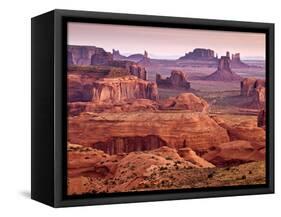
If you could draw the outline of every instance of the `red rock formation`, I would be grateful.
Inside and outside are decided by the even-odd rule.
[[[245,140],[250,142],[255,148],[259,149],[265,147],[266,142],[265,141],[265,131],[263,128],[257,127],[256,123],[244,122],[240,122],[242,123],[232,125],[228,125],[224,123],[220,123],[220,126],[225,127],[223,128],[227,129],[228,134],[231,141],[238,140]]]
[[[263,87],[258,87],[257,89],[256,87],[253,93],[253,97],[252,106],[254,106],[256,108],[260,109],[264,109],[265,107],[265,97],[266,99],[265,92],[265,88]]]
[[[92,91],[93,95],[92,100],[94,102],[100,103],[105,102],[120,102],[131,99],[151,99],[156,100],[158,97],[158,91],[156,83],[148,81],[145,81],[134,76],[125,76],[127,77],[107,78],[101,79],[93,82],[93,87]]]
[[[199,166],[197,167],[205,168],[209,168],[216,167],[213,164],[200,157],[190,148],[182,148],[178,150],[179,155],[184,159],[189,162],[194,163],[192,164]]]
[[[225,56],[222,56],[219,61],[218,68],[215,72],[209,75],[204,78],[206,80],[224,81],[240,81],[241,79],[241,77],[231,70],[230,65],[230,61],[229,57]]]
[[[242,96],[251,96],[253,93],[254,88],[256,80],[255,78],[246,78],[242,80],[240,84],[241,89],[240,90]]]
[[[250,142],[241,140],[237,140],[226,143],[224,143],[217,145],[219,146],[212,147],[211,151],[210,151],[202,156],[205,159],[210,162],[219,167],[233,166],[238,165],[242,163],[245,163],[255,161],[260,161],[265,159],[265,155],[253,147]]]
[[[178,96],[163,100],[158,101],[146,99],[128,99],[121,102],[104,102],[100,103],[82,102],[74,102],[68,103],[68,111],[70,116],[75,116],[83,112],[94,112],[98,113],[103,112],[137,112],[148,111],[171,110],[186,110],[198,112],[208,112],[209,105],[206,101],[198,97],[191,93],[183,93]]]
[[[129,66],[129,70],[130,74],[135,76],[141,79],[146,80],[147,80],[147,72],[144,67],[141,67],[140,65],[133,63],[135,64],[130,64]]]
[[[258,115],[257,123],[258,127],[260,127],[265,128],[266,124],[266,114],[265,109],[264,109],[260,110],[260,111]]]
[[[167,79],[162,79],[161,75],[159,74],[156,75],[156,82],[159,87],[168,88],[177,88],[190,89],[190,84],[187,80],[185,75],[182,71],[178,70],[174,70],[171,72],[171,76],[166,78]]]
[[[207,112],[209,107],[208,103],[203,99],[198,97],[191,93],[183,93],[178,96],[174,97],[171,97],[165,100],[160,101],[160,109],[164,109],[163,110],[167,109],[186,110],[190,110],[198,112]]]
[[[94,114],[83,113],[78,116],[68,118],[68,138],[71,143],[80,144],[86,146],[91,146],[96,143],[110,141],[111,138],[120,138],[145,137],[151,135],[157,136],[160,141],[165,141],[168,146],[177,148],[190,147],[198,154],[204,153],[208,148],[224,142],[228,142],[229,138],[226,130],[218,125],[216,122],[207,115],[202,113],[188,112],[180,113],[144,112],[140,112],[136,113],[101,113],[98,115]],[[153,144],[146,144],[149,146]]]
[[[241,95],[244,96],[253,96],[256,89],[261,87],[265,87],[265,80],[253,78],[246,78],[241,81]]]

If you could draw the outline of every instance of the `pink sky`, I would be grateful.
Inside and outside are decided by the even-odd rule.
[[[108,51],[112,51],[113,48],[119,50],[121,54],[143,53],[146,49],[151,57],[168,58],[177,58],[184,55],[187,52],[191,51],[195,48],[209,48],[214,50],[219,56],[224,55],[227,50],[231,53],[241,52],[241,58],[254,57],[265,58],[265,34],[261,33],[249,33],[239,32],[219,31],[203,30],[183,29],[156,27],[129,26],[125,25],[98,24],[70,22],[68,25],[68,45],[88,45],[101,47]]]

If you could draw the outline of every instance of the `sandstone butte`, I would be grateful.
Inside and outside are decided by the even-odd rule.
[[[123,100],[144,98],[145,99],[150,99],[154,100],[158,98],[158,91],[156,83],[140,79],[135,76],[127,76],[112,78],[105,78],[97,80],[95,79],[83,78],[83,76],[77,75],[68,75],[68,101],[71,102],[91,102],[91,101],[99,103],[100,102],[119,102]]]
[[[187,80],[186,76],[183,71],[177,70],[172,70],[171,73],[170,77],[168,77],[164,79],[162,77],[160,74],[156,74],[156,82],[159,87],[167,88],[184,89],[190,89],[190,84]]]
[[[242,78],[237,74],[231,70],[230,65],[230,60],[229,56],[222,56],[219,61],[218,67],[216,71],[213,73],[203,78],[203,79],[207,80],[222,81],[240,81]]]
[[[227,131],[206,114],[199,112],[177,112],[169,113],[168,112],[154,112],[106,113],[83,113],[78,116],[70,117],[68,121],[69,125],[68,138],[70,143],[78,144],[90,147],[99,147],[99,144],[106,144],[101,146],[106,153],[121,153],[130,149],[127,147],[135,147],[135,149],[140,150],[138,146],[133,144],[134,138],[138,141],[144,141],[149,142],[142,149],[146,150],[146,146],[159,147],[163,144],[177,149],[185,147],[190,147],[197,153],[205,153],[210,147],[230,141]],[[152,134],[155,138],[146,138]]]

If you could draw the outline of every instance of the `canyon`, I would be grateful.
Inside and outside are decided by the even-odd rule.
[[[218,57],[213,49],[197,48],[176,60],[153,59],[146,50],[142,53],[123,55],[116,48],[109,52],[102,48],[91,46],[80,46],[68,45],[67,99],[68,115],[67,150],[68,158],[67,165],[68,195],[139,191],[228,186],[265,183],[266,130],[265,81],[263,77],[248,76],[253,71],[258,74],[261,67],[252,67],[241,60],[239,53]]]

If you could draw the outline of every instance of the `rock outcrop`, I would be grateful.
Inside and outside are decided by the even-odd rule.
[[[182,148],[178,150],[179,155],[185,160],[192,163],[197,166],[203,168],[211,168],[216,167],[213,164],[207,161],[203,158],[198,156],[191,148]]]
[[[108,155],[101,151],[90,148],[86,148],[82,146],[69,144],[68,153],[68,195],[79,195],[87,193],[129,192],[136,191],[163,190],[185,188],[183,189],[193,188],[231,186],[236,185],[265,184],[265,165],[264,161],[248,163],[234,167],[220,168],[211,166],[211,164],[197,156],[189,149],[184,151],[186,159],[180,156],[175,149],[164,146],[158,149],[142,152],[132,152],[128,154]],[[208,164],[207,167],[201,166],[203,162]],[[225,152],[229,151],[227,147]]]
[[[221,127],[211,118],[207,115],[200,112],[169,113],[163,112],[147,112],[140,112],[136,113],[132,112],[128,113],[101,113],[98,115],[95,113],[83,113],[78,116],[69,117],[68,134],[69,141],[72,143],[90,147],[94,144],[109,141],[113,138],[122,138],[122,143],[125,144],[130,139],[128,138],[139,137],[139,141],[150,135],[154,135],[153,139],[147,139],[146,146],[154,146],[154,139],[157,138],[157,143],[159,144],[164,142],[169,146],[177,149],[187,147],[189,147],[195,151],[199,155],[206,152],[211,147],[221,143],[228,142],[229,138],[227,130]]]
[[[198,97],[192,93],[183,93],[175,97],[171,97],[167,99],[160,101],[160,109],[165,110],[175,110],[189,110],[199,112],[208,112],[209,106],[207,102],[203,99]]]
[[[129,66],[129,70],[130,74],[135,76],[141,79],[146,80],[147,80],[147,72],[144,67],[143,67],[138,64],[137,64],[133,63],[135,64],[130,64]]]
[[[113,60],[125,60],[126,58],[126,56],[122,55],[121,55],[119,50],[112,49]]]
[[[91,101],[92,97],[92,88],[91,79],[88,79],[88,82],[84,81],[79,75],[68,75],[68,92],[67,90],[68,98],[68,102],[86,102]]]
[[[250,142],[241,140],[237,140],[226,143],[222,143],[215,147],[212,147],[211,151],[210,151],[202,156],[205,159],[215,165],[219,167],[233,166],[245,163],[256,161],[260,161],[265,159],[265,155],[261,152],[253,147]]]
[[[259,111],[258,116],[257,123],[258,127],[260,127],[265,128],[266,126],[266,114],[265,109],[263,109]]]
[[[97,103],[108,102],[121,102],[125,100],[136,99],[149,99],[156,100],[158,97],[158,91],[156,83],[140,79],[134,76],[126,76],[124,77],[110,78],[106,78],[98,80],[93,83],[92,96],[92,101]]]
[[[231,125],[227,124],[219,119],[215,119],[216,121],[219,125],[227,130],[229,137],[231,141],[240,140],[244,140],[250,142],[252,146],[258,149],[264,148],[266,143],[265,136],[265,131],[262,127],[257,127],[257,123],[255,122],[249,122],[243,121],[240,123]]]
[[[253,100],[251,105],[256,108],[260,109],[264,109],[265,107],[265,98],[266,100],[265,92],[265,88],[263,87],[259,87],[255,89],[253,93],[254,94],[253,96]]]
[[[72,57],[72,63],[68,61],[68,62],[69,63],[79,65],[90,65],[91,63],[91,56],[97,53],[101,53],[105,52],[103,48],[101,48],[93,46],[84,46],[72,45],[68,45],[68,59],[69,61],[70,53]]]
[[[203,78],[206,80],[223,81],[240,81],[242,78],[234,72],[231,70],[230,65],[230,58],[227,56],[222,56],[219,61],[218,68],[215,72]]]
[[[147,135],[149,136],[145,136],[119,137],[112,137],[109,139],[103,142],[99,142],[93,143],[91,147],[96,149],[101,150],[108,154],[113,154],[128,153],[138,151],[144,151],[151,150],[159,148],[163,146],[167,146],[167,143],[162,139],[158,136],[152,135]]]
[[[186,53],[185,56],[180,57],[179,60],[216,60],[215,54],[213,50],[209,49],[201,48],[195,48],[192,52]]]
[[[265,87],[265,81],[266,80],[253,78],[249,77],[251,78],[246,78],[242,80],[240,84],[241,88],[241,95],[244,96],[253,96],[256,89],[261,87]]]
[[[100,49],[99,50],[95,50],[97,51],[91,56],[91,65],[107,65],[111,62],[113,61],[113,57],[111,53],[109,52],[104,51],[106,50]]]
[[[174,70],[171,72],[171,76],[166,78],[167,79],[162,79],[161,75],[159,74],[156,75],[156,82],[159,87],[168,88],[173,88],[186,89],[190,89],[190,83],[187,81],[186,76],[182,71],[178,70]]]
[[[158,97],[158,93],[157,84],[153,82],[143,80],[131,75],[120,77],[116,77],[96,79],[95,77],[92,78],[83,74],[68,74],[68,102],[88,102],[92,101],[97,102],[111,102],[111,103],[124,101],[132,99],[149,99],[156,100]]]
[[[231,67],[234,68],[247,68],[250,66],[245,63],[241,61],[240,57],[240,53],[234,53],[236,54],[232,54],[231,63]]]

